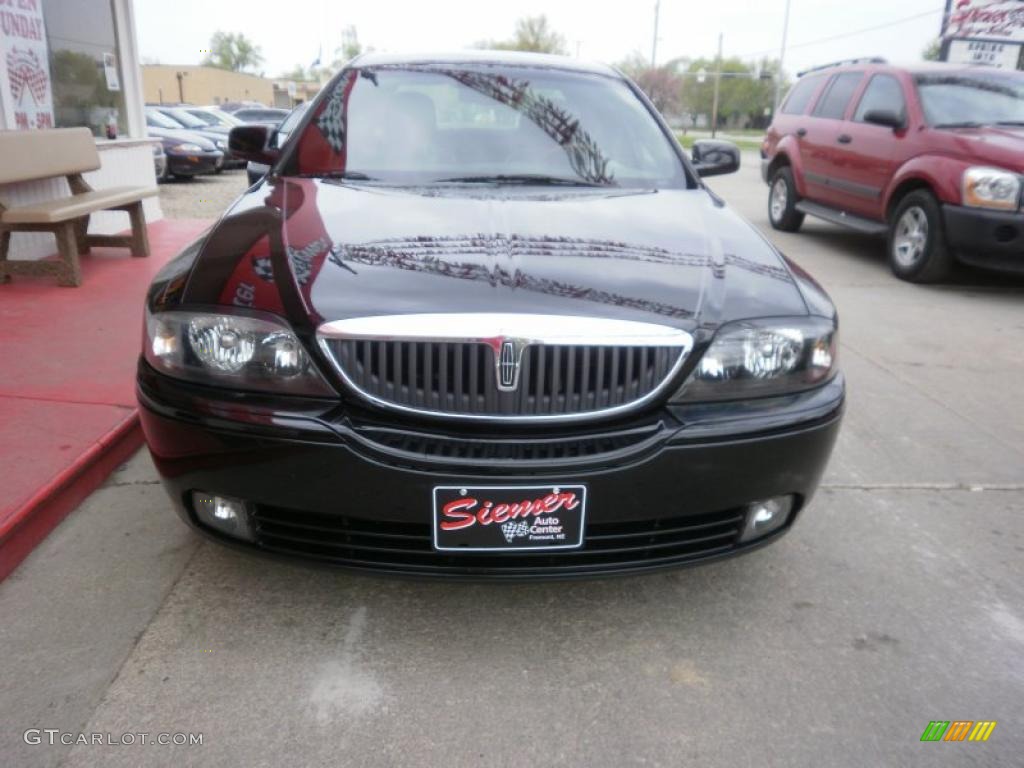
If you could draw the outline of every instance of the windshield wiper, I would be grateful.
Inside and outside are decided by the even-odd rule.
[[[975,121],[964,121],[960,122],[955,122],[941,123],[931,126],[937,129],[964,128],[974,128],[981,127],[983,123]]]
[[[498,174],[494,175],[487,175],[467,176],[436,179],[434,183],[468,183],[521,184],[526,185],[530,184],[558,186],[572,186],[603,187],[612,186],[612,184],[595,182],[579,178],[558,177],[541,174]]]
[[[1024,120],[1001,120],[994,123],[995,125],[1002,126],[1024,126]]]

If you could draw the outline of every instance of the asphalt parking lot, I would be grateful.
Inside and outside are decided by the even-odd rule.
[[[887,271],[881,242],[809,220],[799,235],[770,232],[755,156],[745,154],[741,173],[712,180],[713,187],[826,286],[841,312],[841,361],[850,385],[847,417],[823,487],[793,532],[775,545],[738,559],[666,574],[592,582],[489,586],[381,580],[251,558],[197,540],[174,516],[144,452],[136,456],[62,524],[0,588],[0,765],[242,765],[463,766],[1020,766],[1024,748],[1024,279],[967,272],[947,286],[923,287],[899,282]],[[203,733],[202,746],[50,746],[24,743],[28,728],[93,733]],[[920,743],[930,720],[997,720],[988,743]],[[165,188],[198,190],[204,180]]]

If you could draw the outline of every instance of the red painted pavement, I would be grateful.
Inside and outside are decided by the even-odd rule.
[[[57,287],[53,279],[15,276],[10,284],[0,285],[0,580],[10,573],[42,538],[142,443],[134,394],[134,377],[142,330],[143,301],[148,284],[159,269],[210,223],[205,221],[163,220],[149,225],[150,258],[131,258],[126,249],[96,248],[82,259],[82,287]]]

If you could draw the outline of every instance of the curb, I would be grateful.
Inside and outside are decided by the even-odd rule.
[[[104,435],[72,463],[39,489],[0,526],[0,581],[4,580],[54,528],[109,476],[111,472],[130,457],[144,443],[137,409],[132,409],[129,415],[119,424]]]

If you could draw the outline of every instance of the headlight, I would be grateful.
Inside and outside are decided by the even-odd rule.
[[[298,339],[284,321],[268,314],[259,317],[247,315],[175,311],[152,314],[147,311],[145,359],[157,370],[170,376],[202,383],[289,394],[332,397],[336,395],[319,373]]]
[[[191,154],[202,153],[204,150],[199,145],[192,143],[183,143],[173,147],[174,150],[182,153]]]
[[[820,385],[831,377],[836,371],[837,334],[834,322],[823,318],[805,317],[742,321],[721,327],[688,379],[672,399],[673,403],[735,399],[787,394]]]
[[[964,206],[988,208],[1003,210],[1015,210],[1020,206],[1021,184],[1020,177],[1013,173],[996,168],[982,167],[970,167],[963,173],[962,198]]]

